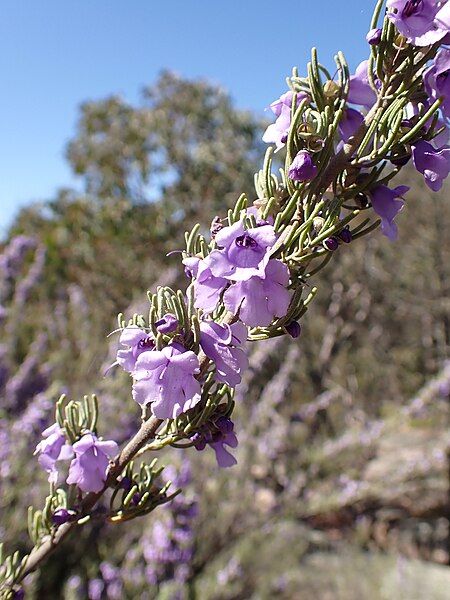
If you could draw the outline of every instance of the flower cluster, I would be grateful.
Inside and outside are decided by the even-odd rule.
[[[71,460],[66,481],[69,484],[75,484],[84,492],[99,492],[105,484],[106,475],[110,460],[118,453],[118,447],[115,441],[101,441],[93,432],[87,432],[77,441],[72,445],[68,443],[64,430],[60,428],[58,424],[54,424],[43,432],[43,439],[36,447],[35,454],[39,455],[38,460],[39,464],[48,474],[48,481],[57,485],[59,477],[58,462]]]

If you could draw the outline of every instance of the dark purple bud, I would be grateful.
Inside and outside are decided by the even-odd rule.
[[[295,339],[299,337],[301,333],[301,324],[296,321],[291,321],[290,323],[285,326],[285,329],[290,336]]]
[[[333,236],[328,238],[324,240],[323,244],[325,248],[331,251],[335,251],[338,248],[339,244],[337,238]]]
[[[156,322],[155,325],[158,331],[158,332],[167,334],[175,331],[178,327],[179,323],[177,318],[172,314],[169,313],[165,315],[164,314],[163,318]]]
[[[21,589],[14,590],[13,593],[12,599],[15,600],[21,600],[25,598],[25,593],[22,587]]]
[[[381,40],[382,34],[382,30],[379,28],[374,28],[369,31],[366,36],[366,39],[369,44],[374,46],[379,44]]]
[[[223,416],[218,418],[215,422],[215,424],[221,433],[224,434],[230,433],[233,431],[234,427],[234,423],[228,418]]]
[[[350,229],[347,227],[344,228],[344,229],[339,232],[339,238],[345,243],[350,243],[352,240],[352,235]]]
[[[59,526],[63,524],[73,520],[76,515],[75,511],[63,508],[59,508],[53,513],[52,517],[52,521],[55,525]]]
[[[360,208],[367,208],[369,205],[369,200],[367,195],[361,192],[360,192],[356,194],[355,199],[355,204]]]
[[[406,151],[403,151],[392,154],[391,155],[389,159],[392,164],[396,166],[402,167],[408,163],[411,157],[411,154]]]
[[[120,487],[126,491],[129,491],[131,488],[133,484],[131,478],[127,477],[123,477],[121,481],[120,482]]]
[[[140,494],[136,492],[133,496],[132,500],[131,501],[132,505],[136,506],[139,504],[141,497],[141,495]]]

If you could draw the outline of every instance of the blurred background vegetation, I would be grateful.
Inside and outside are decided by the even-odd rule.
[[[173,598],[230,599],[251,598],[396,599],[449,598],[450,578],[449,412],[450,390],[449,244],[450,210],[446,190],[433,196],[411,170],[405,176],[412,188],[399,219],[400,240],[392,244],[377,233],[339,250],[328,268],[318,279],[319,295],[305,319],[300,340],[280,339],[251,345],[249,370],[237,394],[238,467],[220,473],[211,452],[169,450],[161,462],[178,465],[178,480],[187,484],[181,500],[140,520],[121,526],[105,525],[100,518],[86,527],[28,583],[29,598]],[[28,504],[40,505],[47,482],[31,455],[44,426],[52,422],[54,401],[63,390],[73,397],[96,391],[100,398],[102,432],[122,443],[137,427],[141,416],[129,396],[129,379],[117,371],[103,376],[116,351],[117,337],[105,337],[116,327],[116,314],[145,311],[145,292],[159,284],[186,286],[178,257],[166,253],[183,247],[183,232],[199,221],[206,231],[214,215],[223,215],[243,191],[253,200],[253,175],[264,152],[260,139],[265,124],[253,114],[236,110],[228,94],[205,81],[184,79],[164,71],[154,85],[143,90],[141,105],[135,107],[115,96],[81,105],[76,134],[67,147],[67,161],[84,182],[83,195],[63,188],[52,201],[27,206],[19,213],[2,244],[0,283],[0,537],[10,546],[28,547],[24,521]]]

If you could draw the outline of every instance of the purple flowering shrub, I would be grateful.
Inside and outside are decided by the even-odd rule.
[[[446,44],[449,27],[447,2],[406,1],[388,1],[382,27],[378,27],[384,2],[377,3],[368,38],[370,56],[351,76],[342,52],[336,56],[336,79],[320,64],[314,49],[305,77],[300,77],[296,68],[288,81],[290,89],[270,106],[276,118],[262,139],[285,152],[284,166],[277,175],[273,172],[274,148],[268,148],[262,169],[255,177],[256,200],[250,202],[244,193],[226,215],[215,217],[209,233],[196,226],[188,233],[182,257],[187,285],[179,291],[165,285],[148,294],[149,305],[144,312],[118,318],[119,350],[109,370],[122,369],[127,375],[135,409],[141,409],[141,426],[120,448],[111,435],[101,436],[97,429],[102,412],[95,396],[70,401],[63,395],[56,405],[55,418],[36,447],[37,462],[46,473],[51,488],[42,509],[29,509],[29,531],[34,547],[20,562],[17,554],[7,557],[0,571],[0,591],[6,599],[20,593],[22,583],[66,537],[86,522],[98,519],[115,526],[146,516],[162,504],[174,501],[169,534],[157,523],[143,556],[147,562],[146,580],[156,586],[169,577],[183,584],[190,580],[191,538],[186,522],[192,511],[178,504],[178,491],[164,477],[154,459],[148,465],[143,455],[170,447],[213,454],[219,467],[234,467],[239,455],[239,428],[233,416],[236,405],[249,412],[248,421],[260,432],[252,456],[275,460],[278,455],[289,452],[287,422],[280,415],[300,351],[294,345],[286,353],[286,359],[257,402],[247,408],[238,387],[245,389],[251,343],[257,341],[282,347],[286,335],[296,339],[301,333],[300,322],[317,294],[315,275],[345,247],[378,228],[391,242],[398,237],[396,218],[404,207],[408,186],[391,183],[410,159],[430,189],[437,192],[450,171],[449,147],[440,144],[447,131]],[[322,418],[315,426],[334,427],[328,416],[330,406],[346,395],[331,389],[289,417],[295,423]],[[313,375],[321,382],[338,336],[331,303],[328,318],[331,328],[320,349],[321,370]],[[120,588],[114,568],[105,568],[105,574],[89,582],[89,597],[101,597],[109,577]],[[41,260],[39,252],[29,273],[30,281],[17,286],[18,306],[26,299]],[[300,493],[307,506],[311,495],[303,469],[294,477],[293,496]],[[376,420],[363,426],[364,445],[370,446],[383,429]],[[340,481],[345,499],[362,491],[359,480],[345,476]],[[248,494],[257,492],[268,514],[278,502],[273,489],[261,494],[257,484]],[[322,451],[329,456],[353,445],[344,435]],[[286,485],[286,474],[275,469],[261,476],[273,478],[275,488]],[[302,459],[319,465],[318,449],[312,445]],[[298,439],[308,446],[308,431],[298,426]],[[339,334],[344,342],[353,336],[343,322]],[[338,282],[331,293],[340,296]],[[20,369],[30,370],[26,358]]]

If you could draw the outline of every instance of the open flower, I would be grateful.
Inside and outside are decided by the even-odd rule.
[[[154,347],[154,341],[152,336],[144,330],[136,326],[127,326],[122,332],[119,341],[123,348],[119,349],[117,353],[116,364],[118,364],[126,371],[131,373],[135,367],[137,358],[144,352],[150,350]]]
[[[419,172],[423,174],[427,185],[432,191],[439,191],[442,187],[444,179],[450,174],[450,146],[445,146],[437,150],[429,143],[425,141],[419,141],[413,148],[413,159],[414,165]]]
[[[113,441],[101,441],[92,433],[86,433],[80,440],[73,445],[75,456],[71,463],[68,476],[66,480],[68,484],[75,484],[84,492],[97,492],[101,491],[106,480],[106,475],[110,459],[114,457],[118,451],[118,445]]]
[[[400,199],[410,188],[406,186],[402,186],[392,189],[384,185],[379,185],[370,191],[373,209],[381,218],[381,230],[383,234],[391,240],[397,239],[397,226],[393,220],[402,209],[405,203]]]
[[[199,402],[201,390],[199,382],[193,377],[200,372],[199,363],[197,355],[191,351],[186,351],[184,347],[179,344],[175,344],[163,348],[160,352],[155,350],[146,352],[139,356],[133,374],[134,379],[133,390],[133,399],[143,406],[150,404],[152,412],[156,417],[162,419],[173,418],[193,407]]]
[[[291,122],[291,111],[293,95],[293,91],[288,91],[277,100],[270,104],[270,108],[277,117],[276,121],[267,128],[262,138],[265,143],[274,143],[278,151],[280,149],[285,145],[288,135]],[[308,96],[306,93],[301,92],[296,95],[297,101],[297,105]]]
[[[43,431],[42,435],[44,439],[37,444],[34,454],[39,454],[38,462],[43,469],[49,474],[48,481],[56,484],[58,480],[58,476],[57,461],[65,460],[69,460],[73,455],[72,447],[68,444],[63,430],[56,423]]]
[[[302,182],[310,181],[316,177],[318,170],[317,166],[313,163],[310,152],[301,149],[296,155],[289,169],[289,176],[291,180]]]
[[[368,62],[367,60],[360,63],[355,72],[355,74],[350,77],[350,85],[348,97],[348,102],[352,104],[362,105],[368,108],[372,107],[376,100],[376,93],[369,84],[368,73]]]
[[[190,274],[194,279],[194,283],[195,307],[199,309],[203,309],[206,313],[210,313],[214,311],[220,299],[221,294],[228,284],[227,279],[214,276],[206,261],[197,257],[189,257],[182,260]]]
[[[206,356],[215,362],[216,369],[216,379],[233,387],[240,383],[242,374],[248,365],[248,361],[245,353],[242,347],[247,338],[247,329],[240,321],[231,325],[222,325],[209,320],[205,320],[200,323],[200,344]]]
[[[234,430],[234,423],[227,417],[221,416],[214,423],[207,426],[200,432],[196,434],[193,438],[195,448],[200,451],[204,450],[207,444],[211,446],[214,450],[219,467],[224,468],[234,466],[237,462],[236,458],[231,454],[225,446],[236,448],[238,445],[238,440]]]
[[[433,101],[443,97],[443,101],[440,108],[446,118],[450,118],[450,49],[446,48],[441,48],[438,53],[434,61],[424,74],[424,83],[426,91],[429,96]]]
[[[234,314],[239,314],[239,318],[247,325],[253,327],[270,325],[275,317],[281,317],[286,314],[290,301],[290,292],[286,289],[289,282],[289,271],[286,265],[278,260],[270,259],[262,277],[255,276],[248,280],[235,283],[225,291],[223,299],[225,307]]]
[[[256,275],[263,275],[265,267],[269,258],[270,250],[276,240],[275,230],[270,224],[246,230],[242,220],[230,226],[223,228],[216,236],[215,241],[220,250],[215,250],[204,260],[213,276],[235,281],[245,281]]]
[[[443,3],[436,0],[388,0],[387,4],[388,14],[389,18],[394,22],[399,32],[407,38],[408,42],[416,46],[428,46],[443,39],[450,29],[450,6],[447,2]]]

